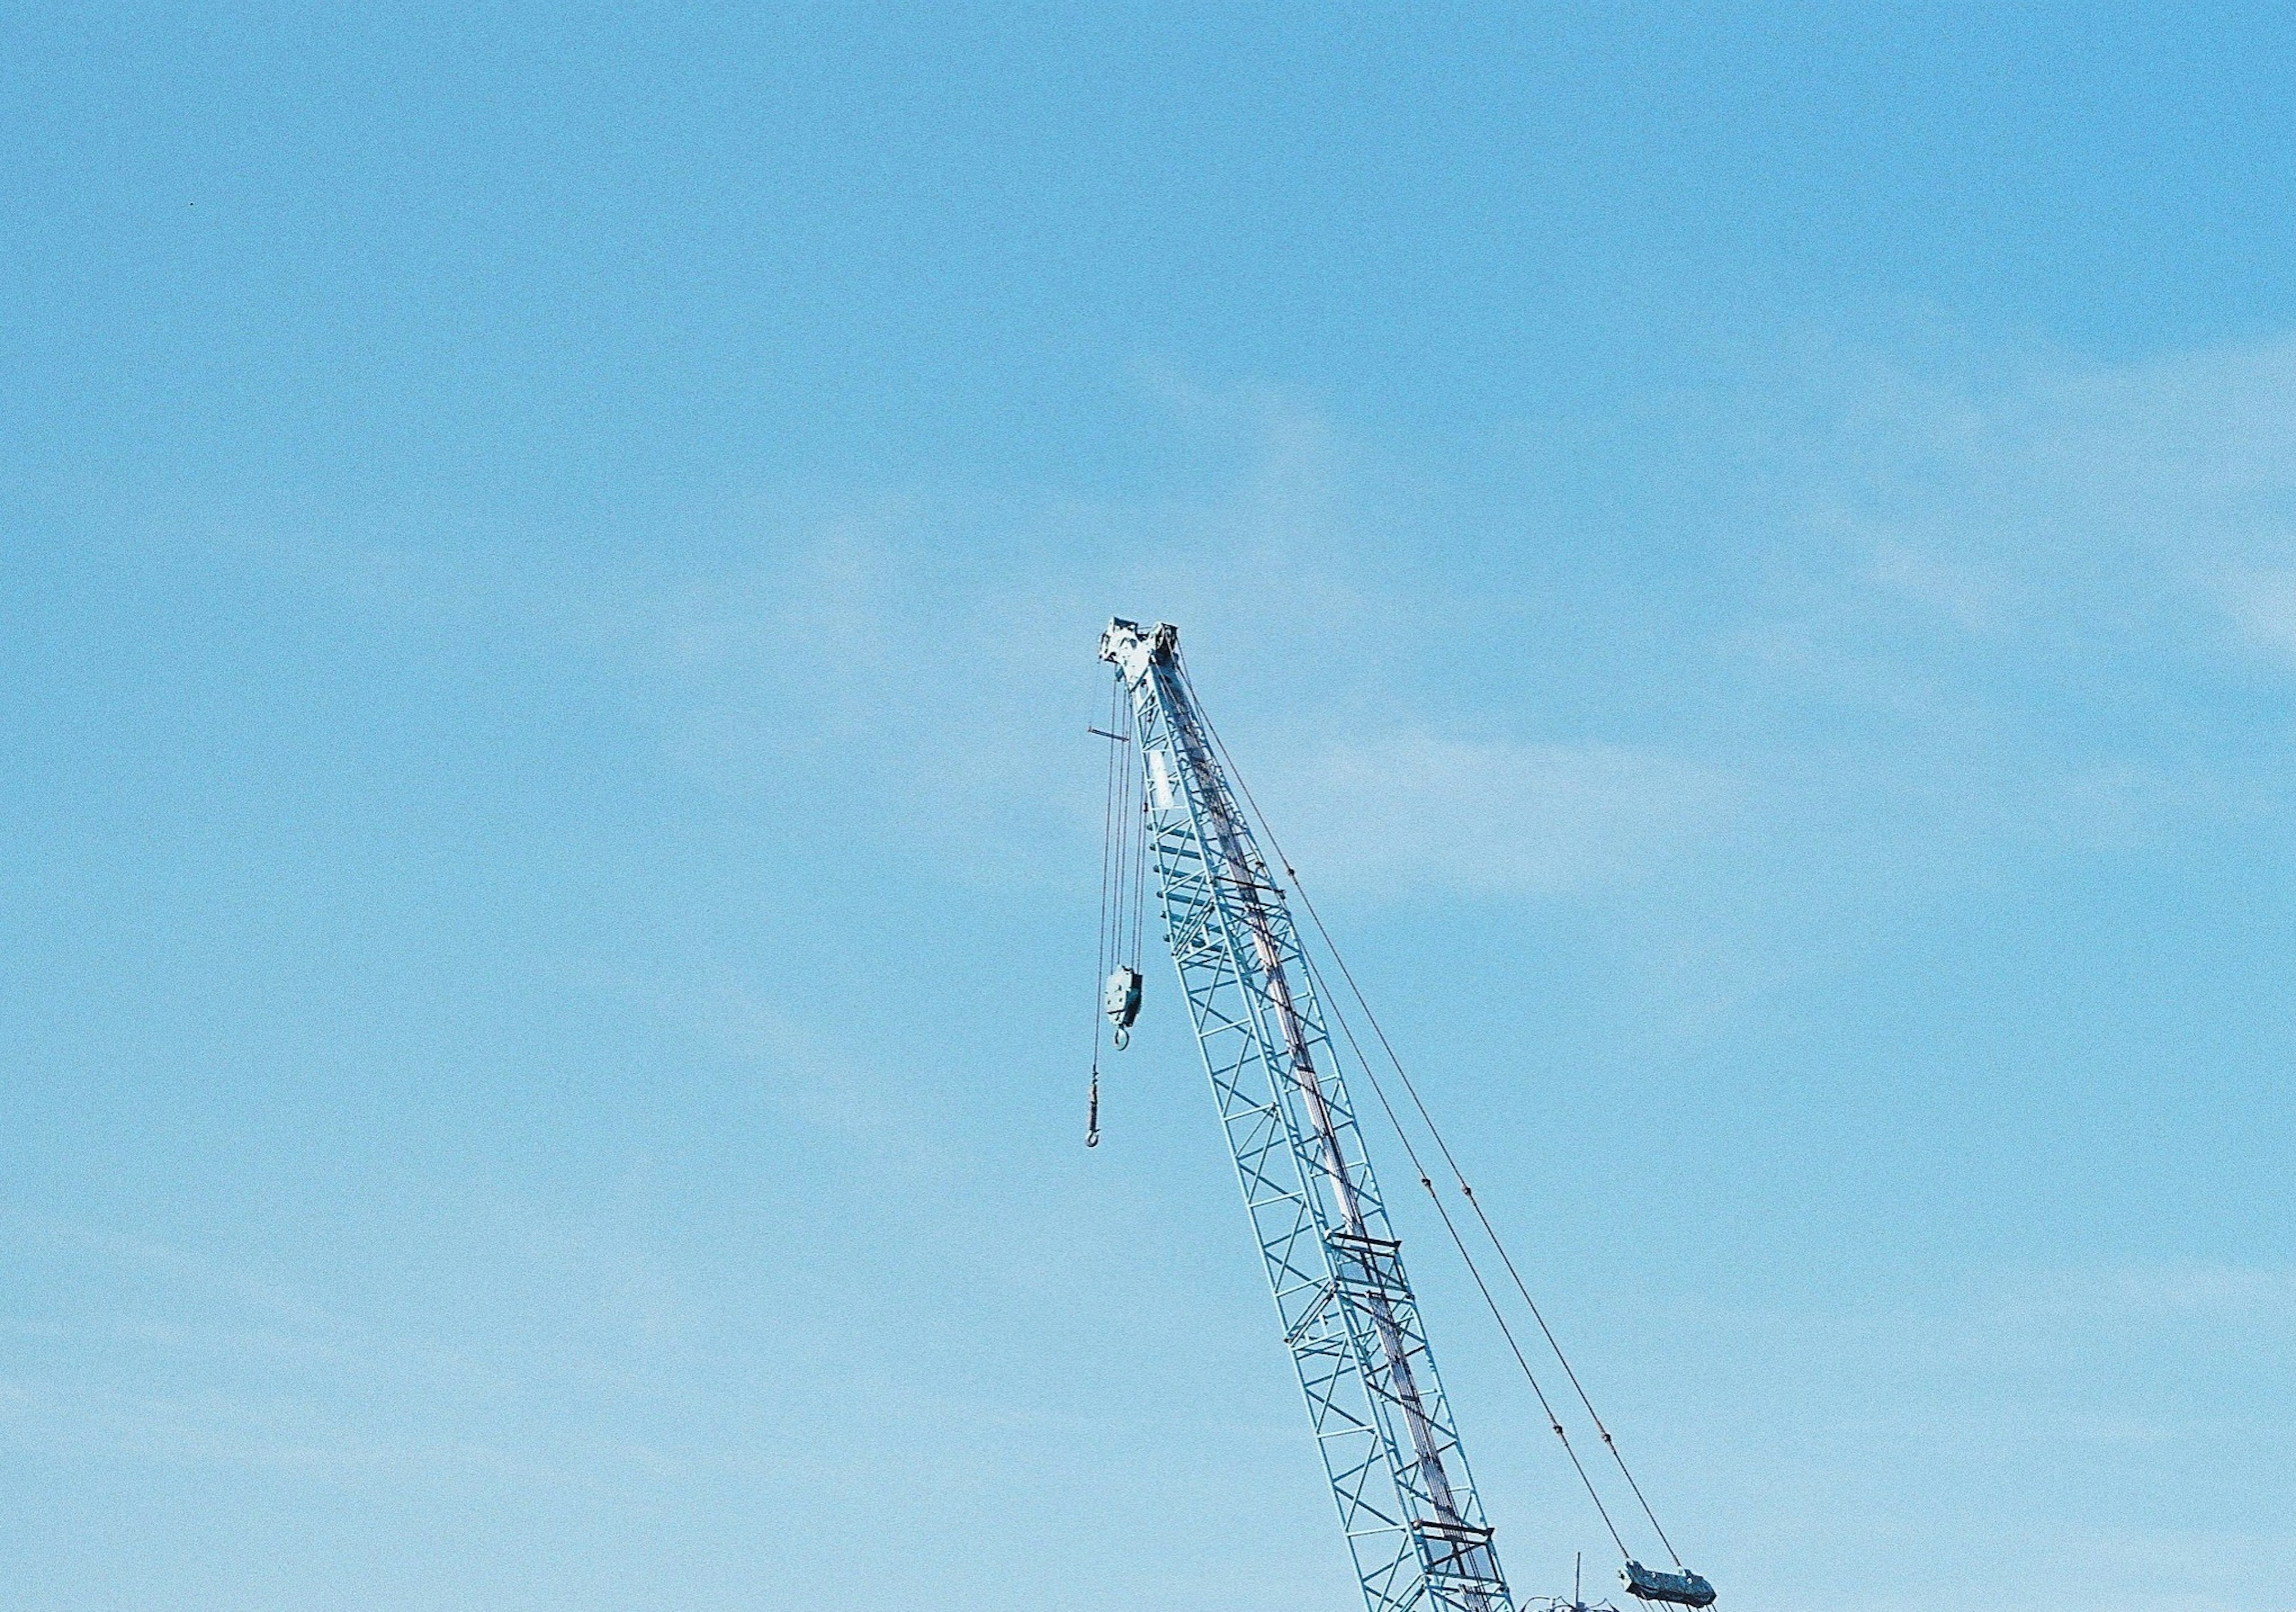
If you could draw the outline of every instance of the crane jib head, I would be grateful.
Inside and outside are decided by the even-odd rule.
[[[1136,623],[1121,618],[1112,618],[1100,641],[1099,658],[1114,665],[1128,685],[1137,685],[1147,674],[1150,665],[1170,660],[1177,649],[1177,628],[1169,623],[1159,623],[1145,630]]]

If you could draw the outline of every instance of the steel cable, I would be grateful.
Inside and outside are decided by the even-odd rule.
[[[1542,1334],[1572,1386],[1573,1390],[1628,1484],[1646,1519],[1678,1568],[1684,1565],[1620,1451],[1614,1438],[1593,1406],[1590,1398],[1528,1288],[1512,1257],[1472,1190],[1423,1099],[1337,947],[1297,871],[1276,839],[1222,740],[1195,695],[1192,678],[1188,675],[1184,655],[1177,658],[1179,672],[1200,720],[1251,815],[1265,836],[1284,873],[1306,909],[1324,947],[1332,958],[1408,1096],[1486,1237],[1501,1259],[1513,1287],[1533,1316]],[[1417,1165],[1416,1153],[1358,1045],[1357,1056],[1406,1151]],[[1590,1481],[1581,1466],[1578,1472],[1613,1538],[1624,1553],[1629,1556]],[[1433,1199],[1456,1244],[1460,1240],[1428,1176],[1423,1172],[1421,1180]],[[1339,1020],[1352,1046],[1356,1044],[1354,1035],[1339,1007],[1337,996],[1319,991],[1318,994],[1332,1002],[1334,1018]],[[1467,1262],[1480,1289],[1484,1284],[1470,1258]],[[1544,1408],[1546,1403],[1534,1379],[1531,1384]],[[1500,1317],[1501,1328],[1512,1347],[1514,1340]],[[1575,1451],[1570,1452],[1574,1468],[1578,1465]],[[1312,960],[1308,960],[1312,978],[1316,973]],[[1526,1362],[1523,1366],[1527,1379],[1532,1377]],[[1462,1257],[1466,1258],[1465,1248],[1461,1244]],[[1561,1435],[1560,1424],[1555,1423],[1555,1430]],[[1306,949],[1302,946],[1302,958],[1307,959]],[[1484,1289],[1487,1303],[1490,1296]]]
[[[1504,1314],[1388,1097],[1383,1085],[1360,1046],[1335,996],[1326,991],[1321,971],[1303,946],[1300,954],[1316,999],[1328,1002],[1356,1060],[1468,1272],[1590,1499],[1623,1556],[1631,1556],[1537,1378]]]

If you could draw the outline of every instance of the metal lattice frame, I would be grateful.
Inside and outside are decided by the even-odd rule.
[[[1177,661],[1177,632],[1163,623],[1150,630],[1113,621],[1101,644],[1129,692],[1146,788],[1146,826],[1168,939],[1368,1612],[1513,1612],[1512,1604],[1357,1124],[1339,1073],[1290,911],[1237,807]]]

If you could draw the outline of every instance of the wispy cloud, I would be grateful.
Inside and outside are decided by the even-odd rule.
[[[2296,570],[2234,571],[2224,579],[2221,594],[2225,610],[2247,642],[2268,654],[2296,665]]]
[[[45,1452],[162,1463],[340,1472],[365,1469],[505,1477],[521,1483],[593,1488],[660,1465],[660,1454],[613,1436],[610,1415],[538,1432],[529,1417],[534,1405],[611,1392],[618,1400],[664,1394],[664,1379],[687,1365],[694,1305],[652,1258],[610,1226],[571,1225],[497,1202],[480,1218],[500,1292],[474,1305],[463,1290],[439,1291],[418,1324],[375,1320],[247,1256],[18,1215],[9,1228],[25,1272],[68,1271],[68,1286],[16,1304],[39,1312],[0,1322],[0,1441]]]
[[[1716,585],[1678,634],[1654,633],[1639,600],[1553,589],[1503,555],[1471,555],[1432,515],[1462,483],[1530,525],[1524,552],[1576,541],[1488,462],[1489,442],[1396,454],[1278,389],[1211,390],[1150,372],[1200,462],[1163,493],[1125,503],[1044,495],[892,496],[762,516],[754,563],[602,603],[619,659],[661,732],[665,761],[702,785],[873,828],[959,880],[1042,882],[1087,855],[1098,802],[1083,730],[1100,698],[1089,641],[1111,609],[1177,618],[1220,682],[1206,691],[1254,780],[1328,878],[1391,896],[1425,888],[1541,896],[1641,880],[1726,835],[1755,851],[1856,840],[1861,863],[1920,844],[1930,856],[2144,848],[2284,811],[2288,768],[2205,732],[2212,683],[2296,659],[2296,343],[2275,341],[2113,367],[2028,356],[1928,373],[1821,345],[1745,358],[1746,384],[1685,400],[1677,435],[1706,442],[1702,514],[1649,506],[1646,518]],[[1391,674],[1446,645],[1488,642],[1484,686],[1401,685]],[[1521,655],[1530,639],[1646,644],[1644,663]],[[1669,710],[1642,708],[1639,684],[1671,689]]]
[[[1657,750],[1617,745],[1459,740],[1408,732],[1358,740],[1286,757],[1263,791],[1287,806],[1292,858],[1316,873],[1379,893],[1546,894],[1644,875],[1727,829],[1742,804],[1742,787],[1726,774]]]
[[[714,1043],[755,1078],[764,1100],[782,1115],[807,1127],[834,1135],[846,1147],[863,1150],[874,1170],[927,1171],[946,1162],[930,1127],[918,1124],[919,1109],[934,1101],[938,1094],[874,1064],[827,1031],[737,981],[727,980],[699,991],[674,987],[661,992],[658,1006],[666,1016]]]
[[[1868,360],[1803,372],[1797,401],[1772,393],[1760,419],[1802,418],[1802,430],[1765,442],[1780,509],[1820,545],[1848,549],[1851,571],[1878,595],[1929,610],[1966,632],[2014,634],[2098,652],[2141,635],[2226,637],[2273,572],[2296,557],[2296,337],[2117,364],[2079,364],[2041,356],[2013,357],[1956,375],[1922,375]]]

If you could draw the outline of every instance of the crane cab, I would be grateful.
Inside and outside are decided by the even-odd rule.
[[[1119,966],[1108,977],[1103,992],[1103,1012],[1116,1029],[1115,1043],[1119,1050],[1128,1044],[1129,1029],[1136,1020],[1141,1004],[1142,976],[1136,969]]]
[[[1620,1574],[1628,1594],[1645,1602],[1702,1608],[1710,1606],[1718,1597],[1710,1583],[1693,1572],[1668,1573],[1652,1570],[1629,1559]]]

